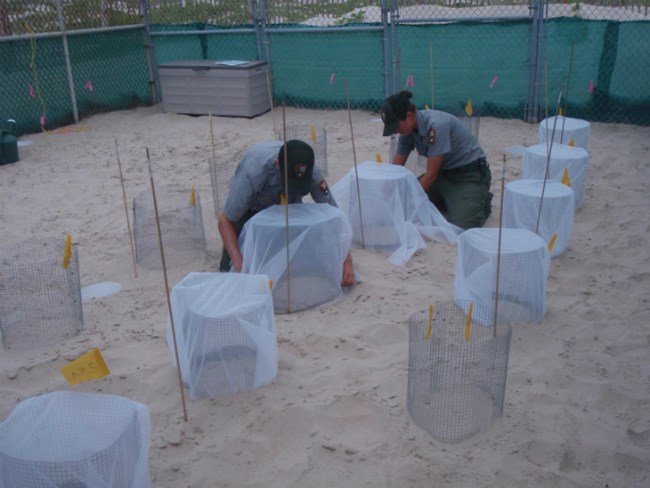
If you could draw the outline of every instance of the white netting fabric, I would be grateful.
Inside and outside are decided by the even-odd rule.
[[[494,313],[496,286],[497,259],[499,255],[499,277],[497,311],[497,323],[526,322],[541,322],[546,312],[546,297],[547,283],[550,266],[550,257],[546,242],[539,236],[529,230],[502,228],[499,253],[499,228],[477,228],[468,230],[459,235],[454,287],[454,297],[457,302],[477,303],[488,307],[490,315]]]
[[[549,149],[546,144],[540,144],[529,147],[524,150],[522,162],[522,179],[543,179],[548,165],[549,169],[548,178],[557,181],[562,182],[566,168],[569,178],[569,182],[575,193],[575,208],[581,208],[583,204],[585,183],[587,178],[589,155],[587,151],[580,147],[574,147],[564,144],[554,144],[550,150],[550,163],[548,163],[548,153]]]
[[[287,243],[285,206],[276,205],[259,212],[246,223],[239,239],[239,243],[243,258],[242,272],[268,275],[272,281],[274,308],[277,313],[297,311],[314,307],[339,297],[342,293],[341,284],[343,264],[351,245],[352,231],[348,220],[339,208],[325,203],[321,204],[289,204],[289,267],[287,272]]]
[[[414,313],[409,320],[409,358],[407,400],[408,411],[414,423],[440,441],[453,443],[458,442],[481,431],[503,413],[508,360],[512,330],[510,325],[500,324],[496,327],[481,325],[492,320],[489,308],[480,304],[473,304],[471,321],[466,311],[470,305],[448,302],[435,305],[432,312],[424,310]]]
[[[583,148],[587,151],[590,134],[590,123],[585,120],[561,116],[554,116],[543,120],[539,123],[538,132],[538,139],[540,143],[546,143],[552,139],[553,143],[569,145],[572,139],[575,146]]]
[[[561,256],[566,250],[572,233],[574,218],[574,191],[566,185],[553,180],[540,180],[522,179],[506,183],[505,188],[502,219],[504,227],[526,229],[536,233],[549,244],[551,257]]]
[[[194,191],[194,199],[190,188],[161,187],[156,189],[156,200],[166,266],[171,267],[189,263],[193,260],[205,257],[206,253],[206,243],[202,218],[201,204],[198,191]],[[144,191],[135,197],[133,210],[134,218],[134,235],[136,258],[137,263],[148,269],[162,269],[162,263],[152,191]]]
[[[66,391],[57,391],[22,401],[0,426],[0,488],[86,488],[149,488],[150,484],[148,459],[150,436],[150,418],[148,407],[120,396]]]
[[[357,189],[357,179],[354,168],[333,186],[331,190],[338,205],[348,217],[354,231],[353,244],[375,251],[392,253],[388,261],[395,265],[404,265],[417,250],[425,247],[423,237],[442,242],[455,243],[461,229],[449,223],[439,211],[429,200],[415,175],[403,167],[398,165],[367,161],[357,167],[359,190],[361,197],[361,212],[359,212],[359,201]],[[363,221],[363,235],[360,227]]]
[[[49,238],[33,239],[4,246],[0,250],[0,331],[5,349],[22,350],[55,344],[61,341],[79,334],[83,327],[83,318],[78,258],[76,247],[72,246],[70,260],[66,267],[63,266],[66,242],[64,238],[53,237]]]
[[[277,374],[277,346],[272,299],[267,276],[235,273],[191,273],[172,288],[171,297],[172,309],[182,380],[188,386],[190,399],[215,398],[253,389],[269,384]],[[173,356],[173,338],[169,322],[167,337],[168,346]]]
[[[288,140],[287,141],[295,139],[303,141],[310,145],[314,151],[315,160],[314,161],[315,166],[321,170],[324,177],[328,174],[327,143],[327,136],[325,128],[312,125],[293,123],[286,126],[286,139],[283,138],[282,130],[280,130],[278,141]]]

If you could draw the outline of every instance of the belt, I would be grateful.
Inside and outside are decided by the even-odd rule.
[[[481,158],[472,162],[460,167],[454,168],[447,170],[442,170],[446,174],[455,174],[472,172],[479,171],[483,168],[489,167],[486,159]]]

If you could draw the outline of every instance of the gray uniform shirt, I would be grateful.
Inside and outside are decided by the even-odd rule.
[[[256,144],[247,150],[237,167],[234,175],[230,182],[230,191],[224,209],[225,216],[232,222],[237,222],[250,210],[257,212],[276,204],[280,204],[280,194],[284,192],[279,173],[275,163],[283,143],[279,141],[270,141]],[[310,194],[316,203],[328,203],[336,206],[334,199],[319,169],[314,166]],[[289,196],[289,203],[298,203],[302,201],[302,196]]]
[[[444,155],[441,170],[448,170],[460,167],[473,162],[480,158],[485,158],[485,153],[471,133],[457,117],[442,111],[432,110],[420,110],[416,112],[418,131],[405,136],[400,134],[396,154],[407,156],[414,148],[421,156],[428,157]]]

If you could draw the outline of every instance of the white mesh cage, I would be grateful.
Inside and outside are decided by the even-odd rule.
[[[79,267],[76,247],[72,245],[69,263],[64,265],[66,241],[63,237],[48,237],[15,243],[0,248],[0,331],[5,349],[20,350],[56,344],[61,341],[79,334],[83,326],[83,319]]]
[[[499,228],[474,228],[461,233],[458,240],[458,250],[455,274],[454,297],[457,302],[476,303],[487,306],[490,312],[494,314],[496,287],[497,260],[499,267],[498,299],[497,304],[497,323],[526,322],[541,322],[546,312],[546,297],[547,283],[550,265],[550,257],[546,242],[533,232],[523,229],[501,228],[501,241],[499,250]]]
[[[205,257],[206,251],[206,244],[199,193],[189,188],[162,187],[156,190],[156,200],[166,266],[171,268],[180,265]],[[133,207],[135,252],[137,263],[148,269],[162,269],[162,263],[152,191],[144,191],[135,197]]]
[[[120,396],[66,391],[58,391],[27,399],[18,404],[9,416],[0,426],[0,488],[73,488],[149,488],[150,484],[148,459],[150,436],[150,415],[147,407]]]
[[[349,223],[340,209],[326,203],[318,204],[292,204],[288,206],[288,230],[289,242],[287,242],[286,206],[272,206],[256,214],[245,225],[239,239],[243,257],[242,272],[268,275],[272,281],[275,312],[282,313],[308,309],[332,300],[342,295],[341,282],[343,271],[343,263],[350,249],[352,233]],[[289,269],[287,267],[287,243],[288,244]]]
[[[481,325],[492,320],[489,308],[480,304],[473,304],[471,318],[468,313],[470,304],[457,304],[453,302],[446,302],[426,310],[415,312],[409,319],[409,345],[407,401],[408,412],[413,422],[438,440],[451,443],[458,442],[481,431],[502,415],[504,403],[508,361],[512,331],[510,325],[498,323],[497,327]]]
[[[575,208],[581,208],[583,204],[585,183],[587,178],[589,155],[587,151],[580,147],[574,147],[564,144],[558,144],[554,143],[551,148],[545,144],[540,144],[529,147],[524,150],[522,162],[522,179],[544,179],[547,167],[549,171],[548,178],[557,181],[562,182],[565,175],[565,168],[569,178],[569,182],[575,193]],[[550,148],[550,162],[547,156]]]
[[[323,175],[327,177],[328,171],[327,146],[327,136],[325,128],[306,124],[292,123],[287,125],[286,130],[286,140],[284,137],[281,130],[279,136],[279,141],[298,139],[305,142],[311,146],[314,152],[315,159],[314,163],[316,167],[320,169]]]
[[[540,143],[547,143],[552,139],[554,143],[569,145],[573,139],[574,146],[583,148],[587,151],[591,128],[589,122],[585,120],[561,116],[554,116],[544,119],[539,123],[538,132],[538,139]]]
[[[172,309],[182,380],[188,386],[190,399],[214,398],[257,388],[270,383],[277,374],[277,347],[272,297],[267,276],[235,273],[191,273],[172,288],[171,296]],[[173,338],[169,322],[167,338],[168,345],[173,356]]]
[[[426,172],[427,158],[418,154],[417,151],[412,151],[409,155],[405,164],[404,167],[408,169],[416,175],[418,176]],[[399,136],[393,134],[390,138],[389,155],[388,162],[393,163],[396,154]]]
[[[461,228],[449,223],[428,198],[415,175],[400,165],[373,162],[368,161],[359,165],[356,172],[354,168],[333,186],[331,190],[338,205],[348,217],[353,229],[353,243],[373,251],[390,252],[389,261],[396,265],[404,265],[417,250],[425,247],[423,237],[442,242],[455,243]],[[361,211],[359,211],[359,193],[361,202]],[[357,173],[359,190],[357,192]]]
[[[561,256],[567,249],[573,227],[574,217],[574,191],[566,185],[553,180],[540,180],[522,179],[510,182],[505,185],[503,208],[503,227],[525,229],[534,232],[547,242],[551,257]]]

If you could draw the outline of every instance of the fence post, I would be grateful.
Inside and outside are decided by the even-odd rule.
[[[144,32],[143,37],[145,53],[147,61],[149,75],[149,79],[148,81],[152,100],[154,104],[161,100],[162,98],[157,65],[154,52],[154,47],[150,32],[150,21],[148,13],[148,0],[141,0],[141,6],[144,28]]]
[[[542,63],[540,63],[544,46],[544,34],[543,30],[544,6],[545,0],[530,0],[531,4],[530,8],[532,15],[532,20],[529,37],[528,86],[528,96],[524,116],[524,120],[530,123],[537,123],[540,119],[540,88],[544,82],[541,75],[541,69]]]
[[[63,48],[69,89],[72,107],[74,122],[78,124],[79,118],[77,104],[71,65],[68,45],[64,19],[63,10],[61,2],[63,0],[56,0],[56,6],[59,28],[62,35]]]

